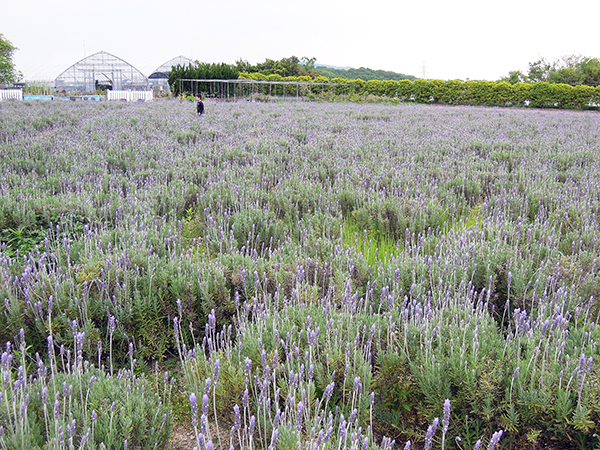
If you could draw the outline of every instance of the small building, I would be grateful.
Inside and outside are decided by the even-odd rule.
[[[123,60],[109,53],[101,51],[83,59],[68,68],[55,79],[55,88],[60,91],[73,92],[92,92],[98,90],[136,90],[141,91],[149,89],[148,79],[138,70],[130,64]]]

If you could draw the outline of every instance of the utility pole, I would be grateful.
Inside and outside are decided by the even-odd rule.
[[[422,69],[422,79],[426,79],[427,77],[427,69],[426,62],[427,61],[423,60]]]

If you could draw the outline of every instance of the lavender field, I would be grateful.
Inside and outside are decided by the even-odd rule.
[[[1,320],[0,448],[177,448],[170,437],[173,421],[193,432],[198,449],[523,449],[600,449],[599,305],[600,115],[596,112],[463,107],[313,103],[206,103],[207,115],[196,118],[193,103],[172,100],[144,103],[7,102],[0,104],[0,298],[4,304]]]

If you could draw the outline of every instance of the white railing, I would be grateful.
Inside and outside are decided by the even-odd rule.
[[[0,101],[13,99],[16,100],[23,100],[23,95],[22,90],[18,89],[9,89],[7,90],[0,90]]]
[[[107,101],[125,101],[130,102],[143,101],[148,102],[153,100],[153,91],[121,91],[107,90]]]

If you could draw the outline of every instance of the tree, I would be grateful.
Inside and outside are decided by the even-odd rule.
[[[581,78],[582,84],[590,86],[600,86],[600,60],[597,58],[586,58],[580,62],[579,67]]]
[[[242,60],[241,57],[235,64],[236,69],[241,73],[242,72],[246,72],[250,73],[252,71],[252,67],[250,63],[246,60]]]
[[[310,58],[305,56],[301,58],[301,61],[304,66],[305,70],[310,71],[314,71],[315,67],[316,59],[315,57]]]
[[[515,71],[509,72],[509,76],[501,79],[500,81],[505,81],[513,84],[526,81],[531,83],[546,82],[553,84],[567,84],[573,86],[587,85],[588,86],[600,86],[600,60],[597,58],[592,58],[574,54],[560,57],[560,59],[550,62],[543,58],[529,64],[529,71],[526,77],[521,72]]]
[[[180,94],[180,87],[183,92],[210,92],[210,84],[205,82],[193,84],[192,82],[187,81],[180,86],[179,80],[188,80],[209,79],[213,80],[220,79],[237,79],[239,76],[238,65],[232,65],[224,63],[203,63],[197,61],[184,65],[179,65],[173,66],[168,76],[168,81],[172,92],[176,95]]]
[[[403,80],[409,80],[413,81],[417,78],[411,75],[407,75],[390,71],[380,70],[375,70],[362,67],[357,69],[353,68],[346,69],[340,68],[335,68],[323,66],[318,66],[316,69],[320,74],[329,78],[340,78],[350,80],[360,79],[364,81],[375,80],[379,80],[383,81],[392,80],[398,81]]]
[[[500,79],[499,82],[507,82],[512,85],[519,83],[525,82],[527,78],[521,71],[509,71],[509,75],[506,77]]]
[[[18,73],[12,60],[14,52],[18,49],[13,44],[0,33],[0,84],[8,84],[13,83],[19,80],[21,76],[19,72]]]
[[[579,71],[575,68],[569,67],[565,67],[552,71],[549,75],[547,81],[551,83],[559,83],[566,84],[574,86],[581,84],[581,75]]]
[[[542,58],[535,62],[529,64],[529,72],[528,77],[530,82],[536,82],[547,81],[551,73],[554,69],[553,65],[545,60],[546,59]]]
[[[246,61],[240,60],[236,62],[236,66],[240,72],[253,73],[260,73],[266,76],[273,75],[277,75],[281,77],[294,77],[307,76],[314,79],[320,74],[314,69],[316,58],[302,57],[300,60],[297,56],[293,56],[286,58],[279,60],[266,59],[265,62],[252,65]]]

